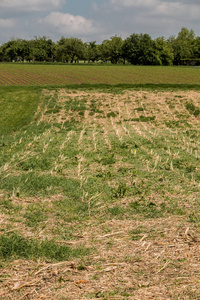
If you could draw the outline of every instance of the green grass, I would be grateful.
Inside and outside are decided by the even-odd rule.
[[[14,299],[25,297],[36,288],[31,286],[39,281],[37,297],[44,296],[48,288],[54,298],[61,299],[63,294],[78,299],[82,297],[106,299],[120,296],[128,299],[140,295],[145,291],[153,293],[152,287],[158,289],[157,298],[162,292],[157,279],[162,277],[162,285],[168,297],[198,299],[198,273],[195,267],[198,263],[198,257],[192,254],[198,249],[198,238],[200,227],[200,143],[199,120],[200,98],[199,85],[163,84],[124,84],[120,85],[87,84],[83,85],[26,87],[0,87],[2,108],[1,112],[0,159],[0,266],[2,273],[0,280],[3,286],[3,293],[0,297],[8,296]],[[17,281],[24,283],[20,288],[8,290],[8,286],[13,286],[18,269]],[[191,289],[181,289],[186,283],[185,278],[191,278]],[[104,290],[95,289],[104,282]],[[115,289],[109,284],[114,277]]]
[[[182,216],[190,222],[198,224],[199,220],[198,210],[199,206],[198,198],[199,192],[198,185],[200,181],[199,168],[199,136],[197,114],[200,105],[197,98],[187,95],[180,90],[172,88],[155,90],[152,86],[145,89],[100,86],[98,90],[95,86],[88,88],[82,86],[78,89],[65,88],[61,90],[53,88],[46,90],[39,88],[10,87],[1,89],[2,116],[1,125],[5,128],[0,138],[0,190],[3,196],[0,201],[0,211],[9,216],[9,225],[12,229],[14,220],[21,223],[35,234],[40,230],[46,232],[47,228],[51,222],[58,222],[54,229],[49,229],[53,238],[55,232],[61,230],[59,223],[87,222],[90,218],[115,219],[153,219],[166,217],[172,215]],[[31,204],[25,206],[23,201],[31,198]],[[192,207],[188,204],[193,195],[194,200]],[[175,94],[171,97],[164,93],[165,91]],[[150,93],[154,101],[148,99]],[[159,105],[161,95],[165,95]],[[19,204],[14,203],[14,199],[18,199]],[[178,117],[174,119],[175,112]]]
[[[36,112],[40,98],[38,90],[35,88],[26,88],[22,89],[10,88],[0,88],[0,108],[1,106],[0,115],[0,135],[7,134],[12,131],[16,131],[20,129],[24,126],[30,123],[34,116],[34,112]]]
[[[16,233],[11,234],[3,235],[0,236],[0,259],[7,259],[13,258],[17,259],[19,258],[30,259],[35,259],[40,258],[60,261],[61,260],[68,260],[75,257],[80,257],[89,253],[89,249],[83,248],[85,247],[81,247],[74,249],[69,248],[71,247],[59,245],[53,241],[43,240],[45,241],[39,242],[33,239],[28,239]]]

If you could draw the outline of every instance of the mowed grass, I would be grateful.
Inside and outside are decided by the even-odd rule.
[[[58,85],[81,84],[145,84],[149,83],[160,84],[200,84],[200,69],[192,67],[174,67],[152,66],[147,66],[115,65],[117,66],[109,65],[89,65],[85,64],[75,65],[54,65],[52,64],[48,65],[1,63],[0,66],[0,85]]]
[[[10,87],[1,89],[1,125],[0,146],[0,247],[2,291],[0,295],[4,300],[10,297],[17,299],[28,296],[34,300],[36,286],[37,296],[63,300],[66,295],[70,299],[110,299],[114,298],[127,299],[155,297],[178,299],[182,298],[199,299],[199,287],[200,278],[197,266],[199,262],[200,186],[200,90],[183,90],[171,88],[130,88],[114,87],[80,88],[38,88]]]
[[[34,114],[37,110],[38,104],[40,100],[40,90],[30,88],[26,88],[17,90],[16,88],[3,88],[3,86],[0,90],[0,135],[9,134],[12,130],[15,131],[19,129],[24,126],[29,124],[34,116]]]

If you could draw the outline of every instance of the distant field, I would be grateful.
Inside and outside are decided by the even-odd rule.
[[[93,65],[95,66],[87,65],[44,65],[22,64],[4,64],[0,63],[0,85],[20,85],[58,85],[81,84],[145,84],[149,83],[156,84],[200,84],[200,69],[189,67],[176,67],[146,66],[131,66]]]

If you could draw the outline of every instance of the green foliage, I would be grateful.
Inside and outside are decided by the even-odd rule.
[[[83,114],[86,109],[86,106],[84,101],[79,101],[75,99],[74,100],[70,100],[66,101],[65,106],[66,111],[69,111],[70,110],[74,112],[83,112]]]
[[[188,29],[184,27],[183,26],[181,30],[178,34],[177,38],[173,37],[169,38],[169,43],[172,47],[174,55],[174,58],[173,63],[176,64],[180,64],[182,59],[189,59],[193,57],[193,53],[194,49],[193,47],[195,39],[195,35],[193,30],[188,30]]]
[[[113,153],[110,153],[108,154],[101,159],[101,160],[102,165],[106,165],[104,166],[114,164],[115,162],[116,161]]]
[[[57,260],[59,261],[72,259],[74,257],[81,257],[89,253],[88,249],[81,247],[73,249],[67,246],[58,245],[53,241],[49,240],[45,240],[41,242],[33,239],[28,239],[16,233],[1,235],[0,238],[0,259],[8,259],[12,258],[14,259],[19,258],[34,259],[43,258],[41,259]]]
[[[50,158],[44,156],[40,156],[40,157],[35,156],[21,162],[19,162],[18,166],[25,171],[34,170],[49,170],[51,168],[52,164],[51,159],[48,159]]]
[[[109,112],[107,115],[107,117],[116,117],[118,115],[116,113],[112,111],[113,112]]]
[[[124,216],[124,215],[126,212],[126,210],[120,206],[115,206],[111,208],[108,208],[107,212],[112,216],[115,217],[115,216],[117,217]]]
[[[77,63],[80,61],[97,62],[100,60],[104,63],[110,62],[112,64],[125,63],[127,62],[136,65],[164,65],[195,64],[199,65],[200,42],[200,38],[195,36],[194,31],[183,27],[176,37],[172,36],[166,39],[162,36],[153,40],[150,35],[144,33],[138,34],[134,33],[132,34],[124,40],[119,36],[115,35],[109,39],[103,40],[100,44],[96,44],[96,41],[85,43],[79,38],[71,37],[61,37],[57,43],[46,37],[36,37],[30,40],[18,39],[13,39],[1,45],[0,50],[0,61],[5,62],[32,62],[53,63],[54,61],[57,63]]]
[[[127,121],[125,122],[129,121],[144,122],[154,121],[156,117],[154,116],[148,116],[146,117],[142,115],[138,118],[133,118],[126,120],[128,119],[124,119],[124,121]]]
[[[66,62],[70,61],[72,63],[78,61],[79,59],[83,59],[84,55],[84,45],[81,39],[70,37],[72,38],[66,38],[62,37],[58,42],[56,54],[56,57],[59,61]]]
[[[127,38],[124,42],[123,49],[124,55],[131,64],[140,65],[161,65],[162,63],[157,52],[156,47],[156,43],[151,38],[148,34],[132,34],[131,36]]]
[[[127,189],[127,187],[125,183],[121,182],[120,182],[117,188],[113,189],[113,197],[117,197],[116,198],[120,197],[120,198],[125,196]]]
[[[139,200],[141,201],[134,201],[130,204],[130,208],[131,208],[133,213],[136,214],[141,214],[145,216],[146,217],[150,218],[161,217],[163,214],[164,212],[162,207],[161,209],[153,202],[144,200],[143,197]]]
[[[189,102],[191,103],[187,103],[186,105],[186,109],[190,112],[189,113],[195,116],[196,118],[200,113],[200,109],[196,107],[193,103]]]
[[[4,212],[5,213],[12,214],[19,213],[17,212],[21,211],[22,207],[19,205],[13,203],[12,199],[9,199],[5,198],[0,201],[0,211]]]

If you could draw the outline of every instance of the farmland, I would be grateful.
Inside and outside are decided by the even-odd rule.
[[[58,85],[81,84],[110,84],[114,85],[119,84],[145,84],[149,83],[156,84],[200,84],[200,68],[184,67],[175,67],[145,66],[122,66],[118,65],[114,66],[110,65],[67,65],[54,65],[16,64],[10,64],[0,64],[0,85],[4,86],[7,85],[23,86],[30,85]]]
[[[200,299],[200,282],[199,264],[200,250],[200,133],[199,129],[200,111],[199,69],[191,68],[133,67],[73,66],[9,65],[8,71],[13,77],[8,86],[4,83],[0,89],[0,265],[0,299],[143,299]],[[34,83],[34,76],[27,77],[28,83],[16,83],[17,66],[20,74],[36,72],[38,81]],[[58,81],[52,82],[61,69],[64,70]],[[5,65],[0,65],[1,73]],[[128,86],[119,86],[120,82]],[[133,69],[138,76],[133,76]]]

